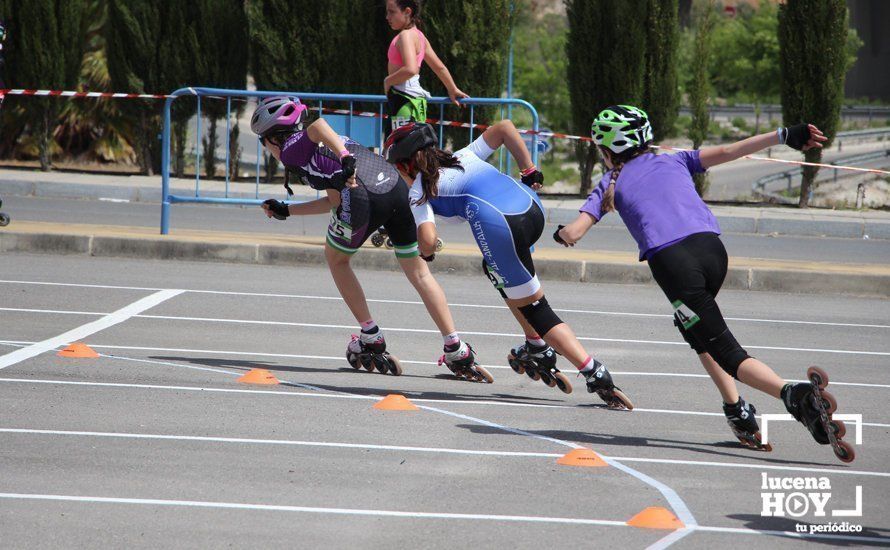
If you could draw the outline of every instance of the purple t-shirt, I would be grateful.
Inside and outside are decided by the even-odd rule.
[[[699,150],[660,155],[643,154],[624,165],[615,186],[615,207],[639,247],[641,262],[662,248],[695,233],[708,232],[721,234],[717,220],[695,190],[692,175],[705,172],[699,158]],[[580,210],[600,221],[602,197],[609,184],[611,171],[607,171]]]

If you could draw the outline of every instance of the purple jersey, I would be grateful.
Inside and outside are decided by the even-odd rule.
[[[322,145],[313,142],[305,131],[299,131],[288,137],[281,149],[280,160],[290,170],[298,174],[301,180],[316,190],[335,189],[342,189],[343,182],[340,176],[342,170],[338,156]],[[352,150],[358,144],[345,137],[341,137],[348,150]]]
[[[644,154],[628,162],[622,169],[615,187],[615,208],[638,245],[640,262],[659,250],[692,234],[704,232],[720,233],[719,223],[696,191],[692,175],[705,172],[700,161],[698,150],[661,155]],[[602,197],[609,184],[612,171],[608,171],[579,210],[592,216],[598,221],[601,217]]]

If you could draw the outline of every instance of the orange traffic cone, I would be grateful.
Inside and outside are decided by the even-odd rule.
[[[98,358],[100,355],[88,346],[82,343],[73,343],[57,353],[57,356],[61,357],[76,358]]]
[[[672,512],[662,507],[648,507],[631,518],[626,523],[631,526],[641,528],[673,530],[680,529],[686,526]]]
[[[279,381],[269,370],[256,368],[257,369],[252,369],[242,376],[237,379],[238,382],[245,383],[263,385],[276,385],[280,383]]]
[[[597,467],[606,467],[608,465],[600,456],[590,449],[582,448],[574,449],[557,460],[558,464],[570,466]]]
[[[402,395],[398,394],[389,394],[384,398],[375,404],[374,404],[373,408],[381,410],[415,411],[419,409],[412,402]]]

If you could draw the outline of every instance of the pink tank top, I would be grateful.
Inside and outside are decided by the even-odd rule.
[[[397,34],[391,42],[387,54],[388,62],[398,67],[404,66],[404,62],[401,54],[396,44],[400,34]],[[425,52],[426,40],[424,34],[418,29],[414,27],[420,39],[420,50],[417,55],[417,63],[419,67],[421,65],[425,56]]]

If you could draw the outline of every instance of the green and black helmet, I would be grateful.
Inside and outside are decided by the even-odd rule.
[[[653,133],[647,114],[639,108],[627,105],[613,105],[600,112],[593,121],[591,129],[591,136],[596,144],[604,147],[617,154],[633,148],[643,147],[653,140]]]

